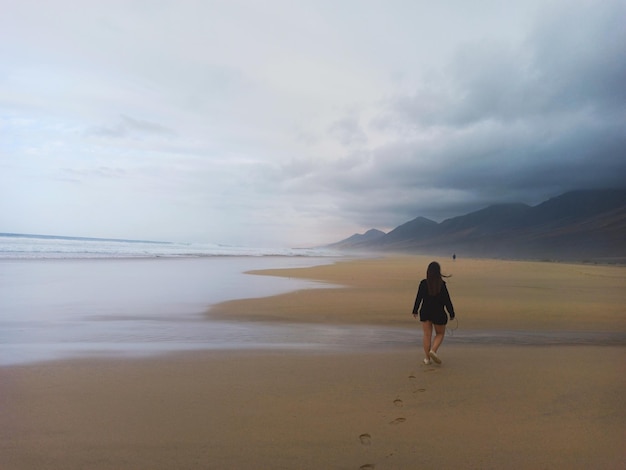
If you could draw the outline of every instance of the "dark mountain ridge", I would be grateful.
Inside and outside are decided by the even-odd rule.
[[[371,229],[363,234],[355,234],[339,243],[345,246],[356,246],[362,244],[364,245],[386,235],[385,232],[375,229]]]
[[[534,206],[523,204],[496,204],[471,213],[451,218],[438,223],[423,217],[418,217],[401,225],[387,233],[376,231],[374,236],[354,236],[329,246],[344,250],[381,251],[393,251],[450,256],[454,253],[463,256],[496,257],[533,259],[626,262],[626,189],[609,190],[579,190],[566,193]]]

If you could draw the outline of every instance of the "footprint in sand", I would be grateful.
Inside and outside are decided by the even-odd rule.
[[[415,375],[411,375],[407,378],[411,379],[415,379],[417,377]]]
[[[406,418],[400,417],[388,423],[394,425],[402,423],[406,421]]]
[[[421,389],[417,389],[417,392],[424,392],[427,390],[424,388],[419,388]]]
[[[370,435],[366,433],[365,434],[361,434],[359,437],[359,439],[362,445],[367,446],[371,445],[371,435]]]
[[[399,399],[397,399],[393,401],[394,405],[398,407],[402,407],[403,405],[403,401]]]
[[[371,470],[375,469],[375,465],[373,464],[366,464],[359,467],[359,470]]]

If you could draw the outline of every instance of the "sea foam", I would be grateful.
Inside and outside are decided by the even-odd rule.
[[[232,246],[207,243],[183,243],[135,240],[125,240],[98,238],[0,233],[0,259],[63,259],[86,258],[145,258],[168,257],[257,256],[321,257],[329,257],[340,256],[336,251],[320,248],[267,248]]]

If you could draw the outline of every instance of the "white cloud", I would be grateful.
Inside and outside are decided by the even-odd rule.
[[[25,0],[3,4],[0,33],[0,231],[201,241],[222,243],[306,245],[332,241],[371,227],[391,228],[419,215],[440,219],[504,199],[532,203],[565,190],[588,185],[616,185],[623,170],[626,64],[623,2],[607,1],[600,6],[582,1],[467,2],[379,1],[148,1],[40,2]]]

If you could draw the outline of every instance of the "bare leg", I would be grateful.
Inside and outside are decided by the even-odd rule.
[[[429,359],[429,352],[431,349],[431,342],[433,326],[432,322],[428,321],[424,321],[420,323],[422,323],[423,333],[423,346],[425,354],[425,358]]]
[[[445,335],[445,331],[446,329],[445,325],[434,325],[435,331],[435,337],[433,342],[432,349],[436,353],[442,343]]]

